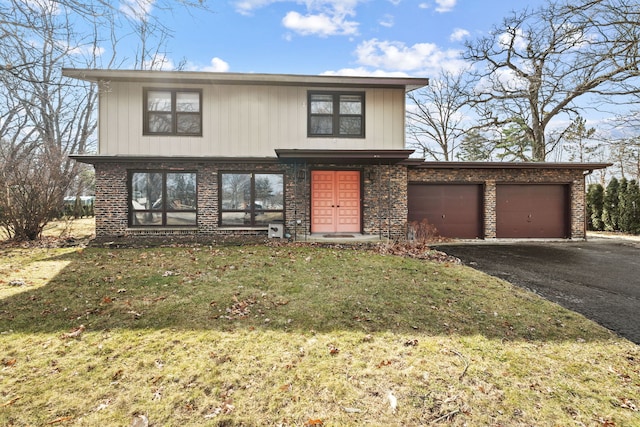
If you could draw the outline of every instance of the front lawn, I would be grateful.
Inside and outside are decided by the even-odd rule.
[[[0,248],[0,425],[130,426],[136,416],[145,415],[151,426],[407,426],[411,425],[528,426],[584,425],[589,426],[634,426],[640,418],[640,348],[580,316],[506,283],[460,265],[379,254],[371,251],[303,245],[274,246],[206,246],[136,249],[71,248],[49,249]]]

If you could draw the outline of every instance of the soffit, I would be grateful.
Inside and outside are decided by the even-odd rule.
[[[276,74],[242,73],[224,73],[180,71],[127,70],[82,69],[68,68],[63,68],[63,76],[94,82],[111,81],[186,84],[228,84],[291,86],[326,87],[375,88],[402,88],[407,92],[429,85],[429,78],[401,77],[368,77],[312,75]]]

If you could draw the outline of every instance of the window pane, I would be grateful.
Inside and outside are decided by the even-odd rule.
[[[310,119],[310,133],[313,135],[331,135],[333,132],[333,128],[332,117],[320,116],[312,116]]]
[[[255,174],[255,206],[258,210],[263,209],[270,210],[283,209],[284,191],[283,178],[283,174]]]
[[[279,222],[283,222],[284,218],[283,212],[265,212],[257,211],[255,217],[255,225],[264,226],[270,223]]]
[[[333,95],[311,94],[311,103],[310,107],[311,114],[333,114]]]
[[[362,97],[359,95],[340,95],[340,114],[357,115],[362,114]]]
[[[242,174],[224,173],[222,176],[222,210],[248,210],[250,207],[250,194],[251,174]]]
[[[162,226],[162,213],[154,212],[135,212],[133,216],[133,225],[149,226],[153,225],[154,226]]]
[[[196,173],[168,173],[166,183],[168,204],[167,209],[170,210],[196,210]]]
[[[196,212],[167,212],[166,217],[167,225],[172,226],[183,226],[196,225]]]
[[[176,112],[200,112],[200,94],[197,92],[176,92]]]
[[[162,173],[134,173],[132,176],[132,205],[134,210],[158,210],[162,209]]]
[[[167,133],[172,131],[172,117],[170,113],[149,113],[149,132],[156,133]]]
[[[362,135],[362,130],[361,123],[362,123],[361,117],[340,117],[340,135]]]
[[[177,117],[177,133],[182,134],[198,134],[201,132],[201,128],[200,123],[201,123],[201,119],[200,115],[192,114],[178,114]]]
[[[172,111],[171,104],[171,91],[147,91],[147,111],[157,111],[170,112]]]
[[[222,212],[221,219],[221,225],[226,226],[243,226],[250,225],[250,213],[246,212]]]

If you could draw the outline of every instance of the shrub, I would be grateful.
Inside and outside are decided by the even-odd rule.
[[[600,184],[590,184],[588,190],[586,197],[587,221],[587,227],[589,230],[600,231],[604,230],[603,216],[604,194],[604,187]]]

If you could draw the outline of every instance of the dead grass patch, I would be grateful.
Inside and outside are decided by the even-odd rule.
[[[260,246],[127,249],[3,249],[0,288],[0,425],[129,425],[136,415],[146,415],[151,425],[197,426],[310,425],[338,426],[439,425],[546,425],[631,426],[637,421],[640,390],[640,351],[637,347],[578,315],[499,280],[451,262],[436,262],[343,248],[285,245],[277,247]],[[17,291],[7,282],[19,278],[30,283]]]

